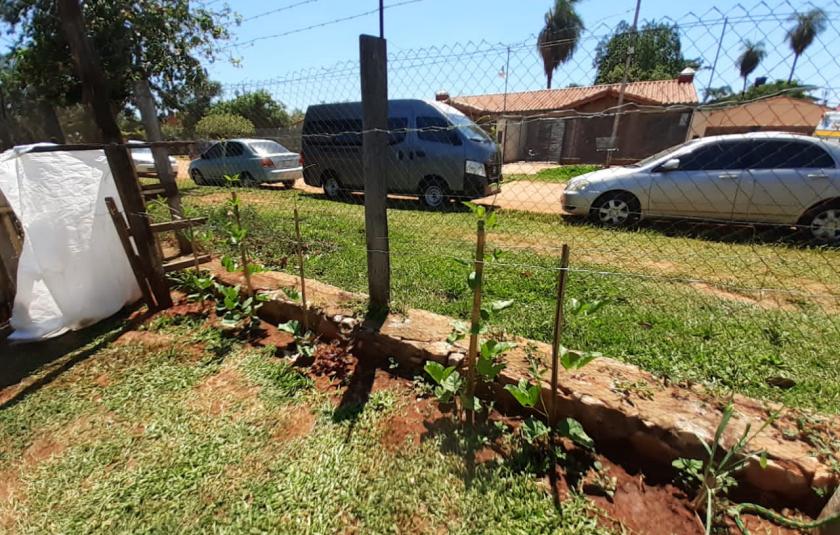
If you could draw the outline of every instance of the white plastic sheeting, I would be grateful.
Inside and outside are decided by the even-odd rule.
[[[125,305],[138,300],[141,294],[103,199],[110,196],[121,206],[115,185],[103,151],[85,151],[30,153],[31,145],[9,150],[0,155],[0,187],[21,223],[24,231],[24,240],[17,273],[17,290],[10,324],[14,330],[9,339],[32,340],[56,336],[68,331],[81,328],[113,315]]]

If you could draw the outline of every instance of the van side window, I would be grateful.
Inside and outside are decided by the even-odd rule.
[[[454,129],[443,117],[425,116],[417,116],[416,122],[418,133],[418,138],[421,140],[440,143],[452,144]]]
[[[408,118],[396,117],[398,118],[389,118],[388,123],[389,145],[394,145],[402,143],[406,137],[408,126]]]
[[[358,119],[345,119],[341,120],[332,121],[328,130],[336,134],[333,140],[334,145],[352,146],[362,146],[362,130],[363,132],[362,120]]]

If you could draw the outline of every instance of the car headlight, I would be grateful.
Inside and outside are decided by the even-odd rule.
[[[584,179],[580,179],[576,180],[572,180],[567,184],[566,191],[573,192],[579,192],[585,189],[591,184],[588,180]]]
[[[465,173],[468,174],[486,177],[486,172],[485,165],[480,162],[470,160],[466,160],[465,167]]]

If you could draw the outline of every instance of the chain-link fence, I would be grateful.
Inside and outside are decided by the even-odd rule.
[[[472,295],[466,281],[475,246],[475,218],[463,200],[497,210],[498,224],[488,232],[485,290],[488,299],[515,299],[516,306],[493,320],[496,334],[551,340],[555,289],[562,243],[572,248],[568,297],[608,302],[597,318],[567,324],[562,343],[634,363],[671,381],[689,381],[832,412],[840,408],[839,323],[840,261],[840,145],[812,136],[824,113],[840,102],[840,64],[830,45],[837,42],[840,5],[760,4],[640,24],[638,30],[596,23],[583,33],[570,60],[557,67],[549,91],[536,36],[515,44],[465,43],[389,52],[388,70],[389,97],[388,216],[394,309],[411,306],[466,319]],[[269,269],[296,269],[293,207],[301,213],[307,276],[354,291],[367,291],[362,148],[359,62],[349,61],[268,80],[226,86],[226,97],[264,90],[288,108],[306,111],[305,119],[284,128],[257,131],[260,141],[234,140],[206,145],[202,155],[179,169],[187,208],[210,216],[210,248],[225,249],[220,229],[224,224],[224,175],[238,175],[241,189],[242,213],[254,255]],[[799,55],[791,50],[791,31],[807,11],[822,8],[815,36]],[[566,46],[568,42],[549,42],[543,47]]]

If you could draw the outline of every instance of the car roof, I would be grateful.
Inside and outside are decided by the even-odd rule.
[[[705,137],[691,140],[697,142],[694,146],[722,141],[755,140],[766,140],[799,141],[815,144],[834,155],[835,159],[840,160],[840,144],[812,136],[781,131],[763,131],[738,134],[730,134]]]

